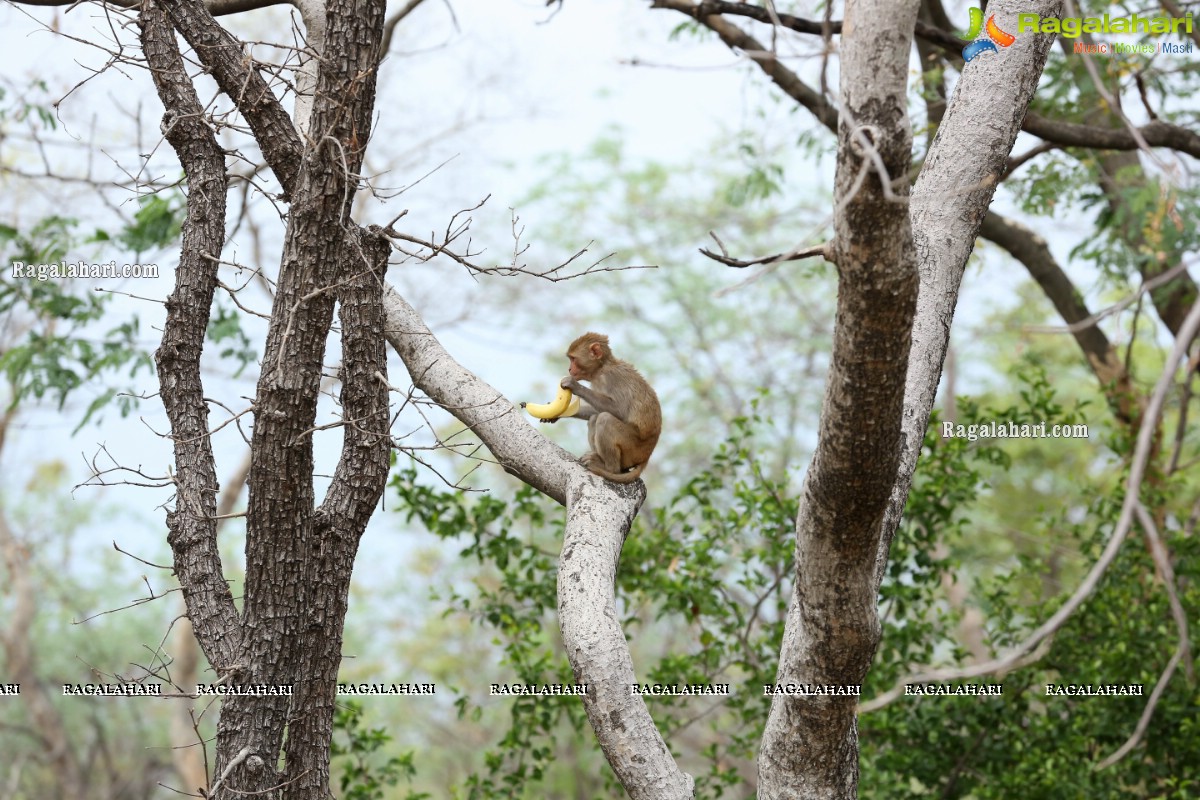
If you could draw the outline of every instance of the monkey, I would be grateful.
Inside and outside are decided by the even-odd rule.
[[[631,483],[640,477],[659,439],[662,425],[660,403],[654,390],[632,364],[614,357],[610,349],[608,336],[588,331],[572,342],[567,351],[569,375],[561,380],[560,386],[579,396],[582,402],[575,417],[588,420],[588,438],[590,449],[579,461],[592,472],[610,481],[624,484]],[[590,382],[590,388],[580,385],[580,380]]]

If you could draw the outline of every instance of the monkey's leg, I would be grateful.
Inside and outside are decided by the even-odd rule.
[[[592,442],[595,458],[607,472],[618,474],[635,465],[624,463],[623,453],[629,452],[637,441],[637,430],[612,414],[602,412],[595,417],[595,435]]]

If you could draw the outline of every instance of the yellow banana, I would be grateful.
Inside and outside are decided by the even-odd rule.
[[[545,404],[531,403],[522,403],[523,407],[533,416],[540,419],[556,419],[565,415],[569,416],[578,410],[579,403],[578,398],[574,399],[574,410],[569,409],[573,398],[572,394],[569,390],[560,387],[553,401]],[[565,413],[570,410],[569,414]]]
[[[578,396],[573,396],[567,409],[564,413],[559,416],[564,417],[574,417],[579,410],[580,406],[580,400]]]

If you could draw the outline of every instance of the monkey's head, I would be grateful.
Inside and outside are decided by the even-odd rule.
[[[572,378],[579,380],[590,380],[600,368],[613,359],[606,335],[592,332],[588,332],[576,339],[569,347],[566,354],[569,361],[569,372]]]

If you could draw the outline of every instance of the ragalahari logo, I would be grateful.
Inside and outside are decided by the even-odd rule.
[[[983,23],[983,11],[977,7],[971,7],[970,12],[970,28],[966,34],[959,34],[960,38],[971,40],[962,50],[963,58],[968,62],[980,55],[987,52],[998,52],[996,45],[1003,47],[1008,47],[1015,41],[1015,37],[999,28],[995,21],[994,15],[988,16],[986,27]],[[986,38],[978,38],[982,29],[987,34]]]

